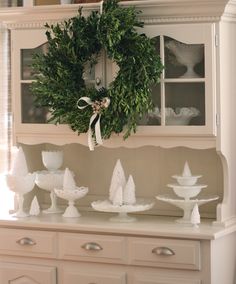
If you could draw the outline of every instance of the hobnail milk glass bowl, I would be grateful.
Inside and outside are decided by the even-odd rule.
[[[42,160],[45,167],[50,171],[54,171],[58,169],[62,166],[63,160],[63,152],[61,151],[42,151]]]
[[[167,186],[172,188],[177,196],[181,197],[187,200],[198,195],[201,191],[203,187],[204,188],[208,186],[206,185],[199,185],[185,186],[172,184],[168,184]]]
[[[45,213],[61,213],[62,211],[57,205],[56,196],[54,192],[54,188],[57,187],[62,187],[63,185],[63,181],[64,171],[60,170],[52,171],[53,172],[48,171],[44,170],[46,171],[42,171],[36,172],[36,178],[35,182],[39,188],[49,191],[50,191],[51,206],[47,209],[42,211]]]
[[[199,177],[200,179],[201,175],[197,176],[187,176],[173,175],[175,176],[171,176],[176,179],[179,184],[179,185],[186,186],[191,186],[195,185]]]

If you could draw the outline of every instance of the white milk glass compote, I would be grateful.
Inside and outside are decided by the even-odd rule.
[[[57,198],[54,191],[54,188],[61,187],[62,187],[63,183],[63,181],[64,171],[58,169],[62,166],[63,160],[63,152],[61,151],[42,151],[42,159],[43,163],[47,170],[42,171],[38,171],[36,174],[36,183],[40,188],[50,192],[51,206],[47,209],[42,211],[45,213],[59,213],[64,212],[57,205]]]
[[[75,201],[85,196],[88,192],[88,188],[86,187],[80,187],[76,186],[76,184],[74,180],[73,175],[70,170],[66,168],[63,181],[63,188],[55,188],[54,190],[57,196],[68,201],[68,205],[63,215],[62,214],[63,217],[74,218],[79,217],[81,216],[76,207],[75,206]]]
[[[34,187],[35,183],[35,173],[29,173],[27,165],[25,156],[22,148],[20,147],[13,162],[13,165],[10,173],[5,176],[7,185],[10,190],[16,193],[18,200],[18,209],[16,213],[14,215],[21,218],[29,216],[29,214],[24,211],[24,195],[31,191]]]
[[[204,50],[202,45],[200,44],[187,44],[173,40],[166,42],[165,46],[175,55],[177,62],[184,65],[187,69],[185,73],[180,77],[185,78],[198,78],[200,77],[194,70],[195,65],[200,62],[201,62],[202,59],[204,54],[203,55]]]

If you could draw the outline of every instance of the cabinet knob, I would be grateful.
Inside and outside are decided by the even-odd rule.
[[[171,256],[175,255],[175,252],[171,249],[167,247],[157,247],[153,249],[152,248],[152,253],[156,254],[157,255],[167,256]]]
[[[36,245],[36,242],[32,239],[27,237],[23,237],[25,238],[22,238],[16,241],[16,243],[20,244],[18,245],[29,246]]]
[[[101,78],[97,77],[95,80],[96,86],[99,86],[101,83]]]
[[[103,249],[99,244],[92,242],[88,242],[90,243],[86,243],[81,246],[81,248],[82,248],[89,251],[99,251]]]

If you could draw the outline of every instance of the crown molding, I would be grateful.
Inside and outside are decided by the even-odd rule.
[[[236,0],[198,0],[200,1],[192,0],[141,0],[143,1],[121,2],[121,6],[135,6],[137,9],[142,11],[140,18],[147,24],[169,23],[182,22],[217,22],[222,19],[230,21],[236,21]],[[92,3],[90,4],[51,5],[47,6],[23,7],[1,8],[0,11],[0,24],[10,29],[35,28],[42,28],[46,22],[54,24],[54,23],[59,22],[72,17],[76,15],[80,7],[83,7],[83,14],[88,14],[93,10],[100,10],[100,3]]]

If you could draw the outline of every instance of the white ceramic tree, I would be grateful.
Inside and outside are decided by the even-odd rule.
[[[111,181],[109,192],[109,198],[112,203],[113,203],[114,196],[117,190],[120,186],[123,188],[124,188],[126,184],[126,180],[124,171],[120,160],[118,159],[114,168]]]
[[[12,169],[11,171],[11,175],[16,176],[25,176],[27,175],[29,171],[28,170],[27,164],[24,152],[23,151],[22,147],[19,147],[19,149],[16,155],[14,160],[13,161]]]
[[[76,184],[73,176],[71,172],[67,167],[65,170],[65,172],[63,180],[63,190],[69,191],[71,190],[75,190],[76,188]]]
[[[190,170],[188,162],[186,161],[184,165],[184,168],[182,174],[183,177],[191,177],[192,175],[191,170]]]
[[[135,190],[135,185],[132,175],[129,175],[128,181],[127,182],[124,188],[123,195],[123,203],[127,205],[132,205],[136,203]]]
[[[118,206],[122,206],[123,204],[123,190],[122,186],[118,186],[114,194],[113,201],[113,205]]]
[[[191,216],[191,223],[196,227],[198,227],[198,224],[200,224],[200,215],[199,211],[198,206],[199,205],[195,204],[192,211]]]
[[[31,203],[29,214],[32,216],[36,216],[40,214],[40,208],[37,197],[35,195]]]

